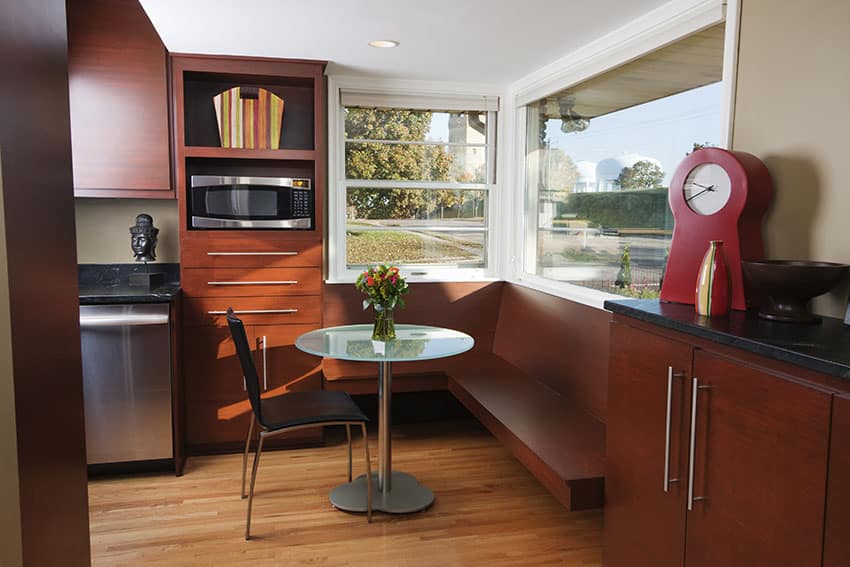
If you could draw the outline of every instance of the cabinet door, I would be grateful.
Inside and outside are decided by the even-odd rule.
[[[299,335],[317,329],[320,325],[257,325],[252,328],[257,347],[257,366],[264,395],[277,395],[292,391],[300,391],[321,389],[321,358],[306,353],[296,348],[294,344]]]
[[[827,508],[824,545],[824,567],[844,567],[850,564],[850,539],[847,534],[850,527],[850,397],[836,396],[833,401],[833,408],[828,485]]]
[[[700,387],[697,392],[693,491],[697,499],[687,517],[686,564],[690,567],[735,565],[774,567],[778,565],[812,566],[821,564],[831,397],[829,393],[793,382],[777,374],[701,351],[695,351],[693,374]]]
[[[252,410],[244,387],[243,374],[228,327],[224,326],[187,328],[184,337],[184,360],[187,444],[194,453],[212,450],[236,450],[243,446]],[[319,325],[248,325],[245,330],[253,352],[263,397],[289,392],[321,389],[320,359],[295,349],[294,341],[300,334],[316,329]],[[321,429],[305,429],[278,437],[270,445],[318,442],[321,438]]]
[[[690,373],[692,349],[689,345],[615,323],[612,327],[606,442],[605,566],[610,567],[666,567],[682,565],[684,556],[686,467],[685,453],[687,410],[687,386]],[[665,463],[669,448],[669,482],[665,484]],[[670,433],[669,446],[667,437],[668,425]]]
[[[68,0],[69,88],[74,187],[76,196],[126,196],[163,198],[171,195],[168,95],[165,48],[141,6],[137,0]]]
[[[242,378],[243,374],[228,327],[210,327],[188,328],[184,334],[184,367],[187,444],[195,448],[224,443],[236,443],[244,439],[248,427],[251,410]],[[251,327],[246,328],[250,344],[255,344]]]

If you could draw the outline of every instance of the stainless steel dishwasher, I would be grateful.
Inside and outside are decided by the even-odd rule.
[[[80,309],[87,457],[89,465],[167,459],[173,458],[171,349],[169,304],[128,304],[124,305],[83,305]]]

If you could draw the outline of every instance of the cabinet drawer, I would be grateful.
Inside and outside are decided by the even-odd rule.
[[[263,268],[255,269],[233,268],[195,268],[183,270],[182,283],[183,290],[188,297],[232,297],[284,295],[319,295],[321,290],[321,268]]]
[[[271,297],[231,297],[197,298],[186,299],[184,303],[184,325],[188,327],[195,326],[221,326],[226,325],[225,312],[228,307],[232,307],[245,325],[292,324],[321,324],[321,305],[320,296],[273,296]]]
[[[259,268],[268,267],[322,267],[322,243],[317,241],[265,240],[248,237],[239,238],[213,238],[197,239],[185,238],[181,244],[181,262],[185,267],[196,268],[231,267]]]

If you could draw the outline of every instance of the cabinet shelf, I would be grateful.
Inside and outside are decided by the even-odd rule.
[[[227,158],[250,159],[277,160],[288,160],[311,161],[315,160],[316,150],[287,149],[256,149],[234,148],[211,147],[199,146],[185,146],[184,151],[184,157],[207,158]]]

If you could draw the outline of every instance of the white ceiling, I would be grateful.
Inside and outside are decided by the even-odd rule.
[[[328,74],[359,75],[428,80],[507,84],[664,3],[662,0],[320,0],[140,0],[169,51],[187,53],[218,54],[329,60]],[[402,45],[392,49],[378,49],[367,46],[368,40],[395,39]]]

